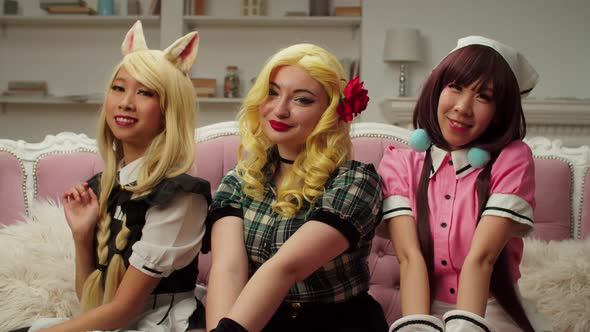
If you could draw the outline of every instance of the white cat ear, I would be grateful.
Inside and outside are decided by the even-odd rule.
[[[141,21],[137,20],[134,24],[130,30],[127,33],[123,42],[121,46],[121,51],[124,56],[128,54],[136,51],[147,50],[147,45],[145,40],[143,31]]]
[[[177,40],[164,50],[165,57],[184,73],[188,73],[196,58],[198,50],[199,40],[198,32],[194,31],[187,34]]]

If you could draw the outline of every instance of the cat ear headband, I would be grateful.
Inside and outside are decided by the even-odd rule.
[[[199,41],[198,32],[193,31],[178,39],[163,51],[165,58],[168,60],[184,73],[188,74],[196,58]],[[141,21],[137,20],[127,33],[121,46],[122,55],[126,55],[137,51],[148,50],[144,36]]]

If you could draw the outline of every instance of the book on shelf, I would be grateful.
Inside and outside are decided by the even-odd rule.
[[[48,94],[48,85],[46,81],[35,81],[17,80],[8,81],[6,90],[2,92],[2,95],[7,96],[16,96],[35,95],[39,95],[44,96]]]
[[[210,78],[192,78],[191,80],[193,84],[195,91],[195,96],[203,98],[215,97],[216,93],[216,79]]]
[[[184,4],[183,13],[185,15],[205,15],[205,0],[184,0]]]
[[[195,96],[199,98],[214,98],[215,96],[215,91],[210,89],[198,88],[199,89],[195,89]]]
[[[158,15],[160,14],[161,0],[151,0],[148,11],[149,16],[150,15]]]
[[[94,15],[97,13],[95,9],[89,7],[69,6],[52,6],[47,8],[47,12],[51,14],[81,14]]]
[[[193,0],[193,4],[194,4],[192,12],[195,15],[205,15],[205,0]]]
[[[3,97],[4,96],[48,96],[47,91],[43,90],[32,90],[16,89],[12,89],[10,90],[6,90],[2,92]]]
[[[53,96],[49,95],[8,95],[0,94],[0,103],[20,103],[39,102],[44,103],[52,101]]]
[[[58,98],[76,102],[102,102],[104,99],[104,94],[102,93],[88,93],[86,94],[76,94],[59,96]]]
[[[93,15],[97,13],[95,9],[88,7],[86,2],[82,0],[80,1],[70,1],[61,0],[57,1],[46,1],[43,3],[41,3],[41,7],[45,10],[50,14],[82,14]]]
[[[136,15],[140,15],[141,11],[140,6],[141,8],[140,1],[138,0],[128,0],[127,3],[127,15],[132,16]]]
[[[50,7],[55,6],[81,6],[85,4],[86,3],[82,0],[39,0],[40,8],[46,10]]]
[[[8,90],[42,90],[47,91],[48,89],[48,85],[46,81],[28,81],[18,80],[14,80],[12,81],[8,81]]]
[[[362,15],[361,8],[360,6],[354,6],[356,7],[350,6],[338,6],[334,7],[334,16],[360,16]]]

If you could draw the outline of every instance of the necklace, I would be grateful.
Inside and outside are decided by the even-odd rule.
[[[294,160],[292,160],[286,159],[280,156],[279,155],[280,162],[287,164],[288,164],[292,165],[294,162]]]

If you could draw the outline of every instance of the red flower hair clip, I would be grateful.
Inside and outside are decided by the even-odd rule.
[[[363,87],[364,83],[360,81],[358,76],[349,81],[344,90],[339,103],[337,110],[342,120],[349,123],[356,116],[366,109],[369,100],[368,91]]]

